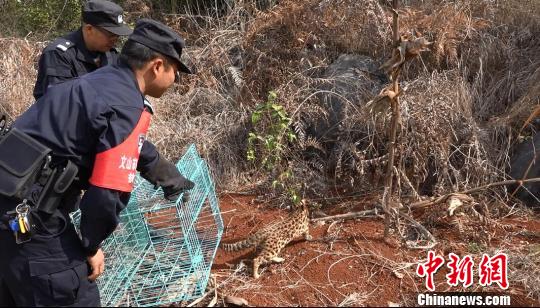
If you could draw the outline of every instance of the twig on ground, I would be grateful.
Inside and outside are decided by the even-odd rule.
[[[349,255],[351,256],[347,256],[340,259],[330,265],[327,271],[327,279],[329,283],[332,287],[337,292],[341,295],[345,297],[346,295],[340,292],[334,285],[330,277],[330,272],[333,267],[337,264],[347,259],[354,258],[359,258],[363,255]]]
[[[298,272],[294,269],[292,269],[300,278],[302,280],[310,287],[314,290],[319,294],[323,296],[327,301],[328,301],[327,306],[329,302],[330,304],[330,306],[336,306],[336,303],[335,303],[325,294],[317,288],[314,286],[308,281]]]
[[[374,210],[368,210],[356,212],[351,212],[343,214],[336,215],[311,219],[311,222],[325,221],[330,220],[343,220],[356,218],[363,217],[372,217],[376,216],[379,211],[376,209],[372,209]]]
[[[444,195],[439,197],[434,200],[426,200],[418,202],[412,203],[409,207],[415,209],[418,208],[422,208],[437,204],[444,201],[451,196],[455,194],[470,194],[479,192],[492,187],[498,186],[502,186],[514,184],[519,184],[535,182],[540,182],[540,178],[530,178],[532,179],[516,180],[509,180],[491,183],[486,185],[466,190],[461,192],[451,193]]]
[[[437,243],[437,241],[433,235],[421,224],[416,221],[411,217],[403,212],[399,211],[399,215],[404,218],[420,230],[420,232],[426,236],[431,242],[431,243],[425,246],[411,246],[407,243],[406,243],[408,248],[411,249],[430,249],[434,247]]]

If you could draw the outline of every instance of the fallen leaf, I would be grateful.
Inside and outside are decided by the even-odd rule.
[[[459,207],[463,205],[462,201],[459,198],[455,196],[451,196],[448,200],[448,208],[449,216],[453,216],[455,210]]]
[[[243,298],[240,297],[230,296],[229,295],[225,297],[224,300],[225,303],[237,306],[247,306],[249,305],[248,301]]]

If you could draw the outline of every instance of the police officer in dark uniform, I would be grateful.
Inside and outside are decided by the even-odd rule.
[[[176,200],[182,193],[184,197],[194,184],[180,174],[174,164],[164,159],[146,138],[152,107],[144,96],[160,97],[178,78],[179,72],[191,73],[180,60],[184,42],[181,37],[168,27],[153,20],[141,19],[121,51],[118,64],[110,65],[53,87],[14,122],[14,131],[19,130],[53,151],[53,164],[60,166],[72,161],[79,169],[78,178],[66,192],[57,209],[51,215],[41,211],[39,206],[30,210],[34,230],[30,241],[18,245],[8,227],[9,211],[16,207],[16,203],[0,195],[0,244],[0,306],[96,306],[100,305],[99,293],[94,280],[105,270],[104,257],[100,244],[117,228],[120,212],[127,206],[136,171],[153,184],[163,188],[164,196],[170,200]],[[81,187],[86,191],[80,200],[81,219],[79,239],[68,215],[79,201],[80,194],[68,191],[80,192]],[[10,149],[14,155],[25,155],[16,149]]]
[[[116,63],[118,56],[117,51],[114,47],[120,36],[128,35],[133,31],[123,22],[123,9],[115,3],[104,0],[90,0],[84,4],[82,15],[82,27],[75,31],[55,40],[44,49],[39,61],[38,75],[33,94],[36,100],[46,92],[48,87],[73,78],[81,76],[102,66]]]

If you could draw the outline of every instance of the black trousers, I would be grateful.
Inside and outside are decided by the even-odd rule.
[[[51,217],[44,217],[39,214],[33,216],[38,230],[31,241],[21,244],[16,244],[14,234],[4,228],[0,230],[0,306],[100,306],[100,297],[96,283],[88,280],[90,270],[79,238],[67,214],[59,211]],[[5,213],[7,209],[15,207],[10,202],[0,197],[0,214]]]

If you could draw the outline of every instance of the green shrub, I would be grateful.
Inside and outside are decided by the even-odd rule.
[[[62,35],[79,27],[81,23],[81,12],[82,4],[81,0],[5,0],[0,14],[2,30],[4,35],[17,36],[29,36],[38,37],[43,40]]]
[[[300,201],[298,190],[299,188],[294,185],[294,174],[285,160],[284,155],[288,147],[297,140],[297,136],[291,129],[291,120],[283,106],[277,103],[277,92],[270,91],[266,102],[258,105],[251,116],[253,129],[248,136],[248,141],[247,160],[259,164],[265,170],[273,175],[272,185],[274,189],[285,191],[291,200],[296,204]]]

